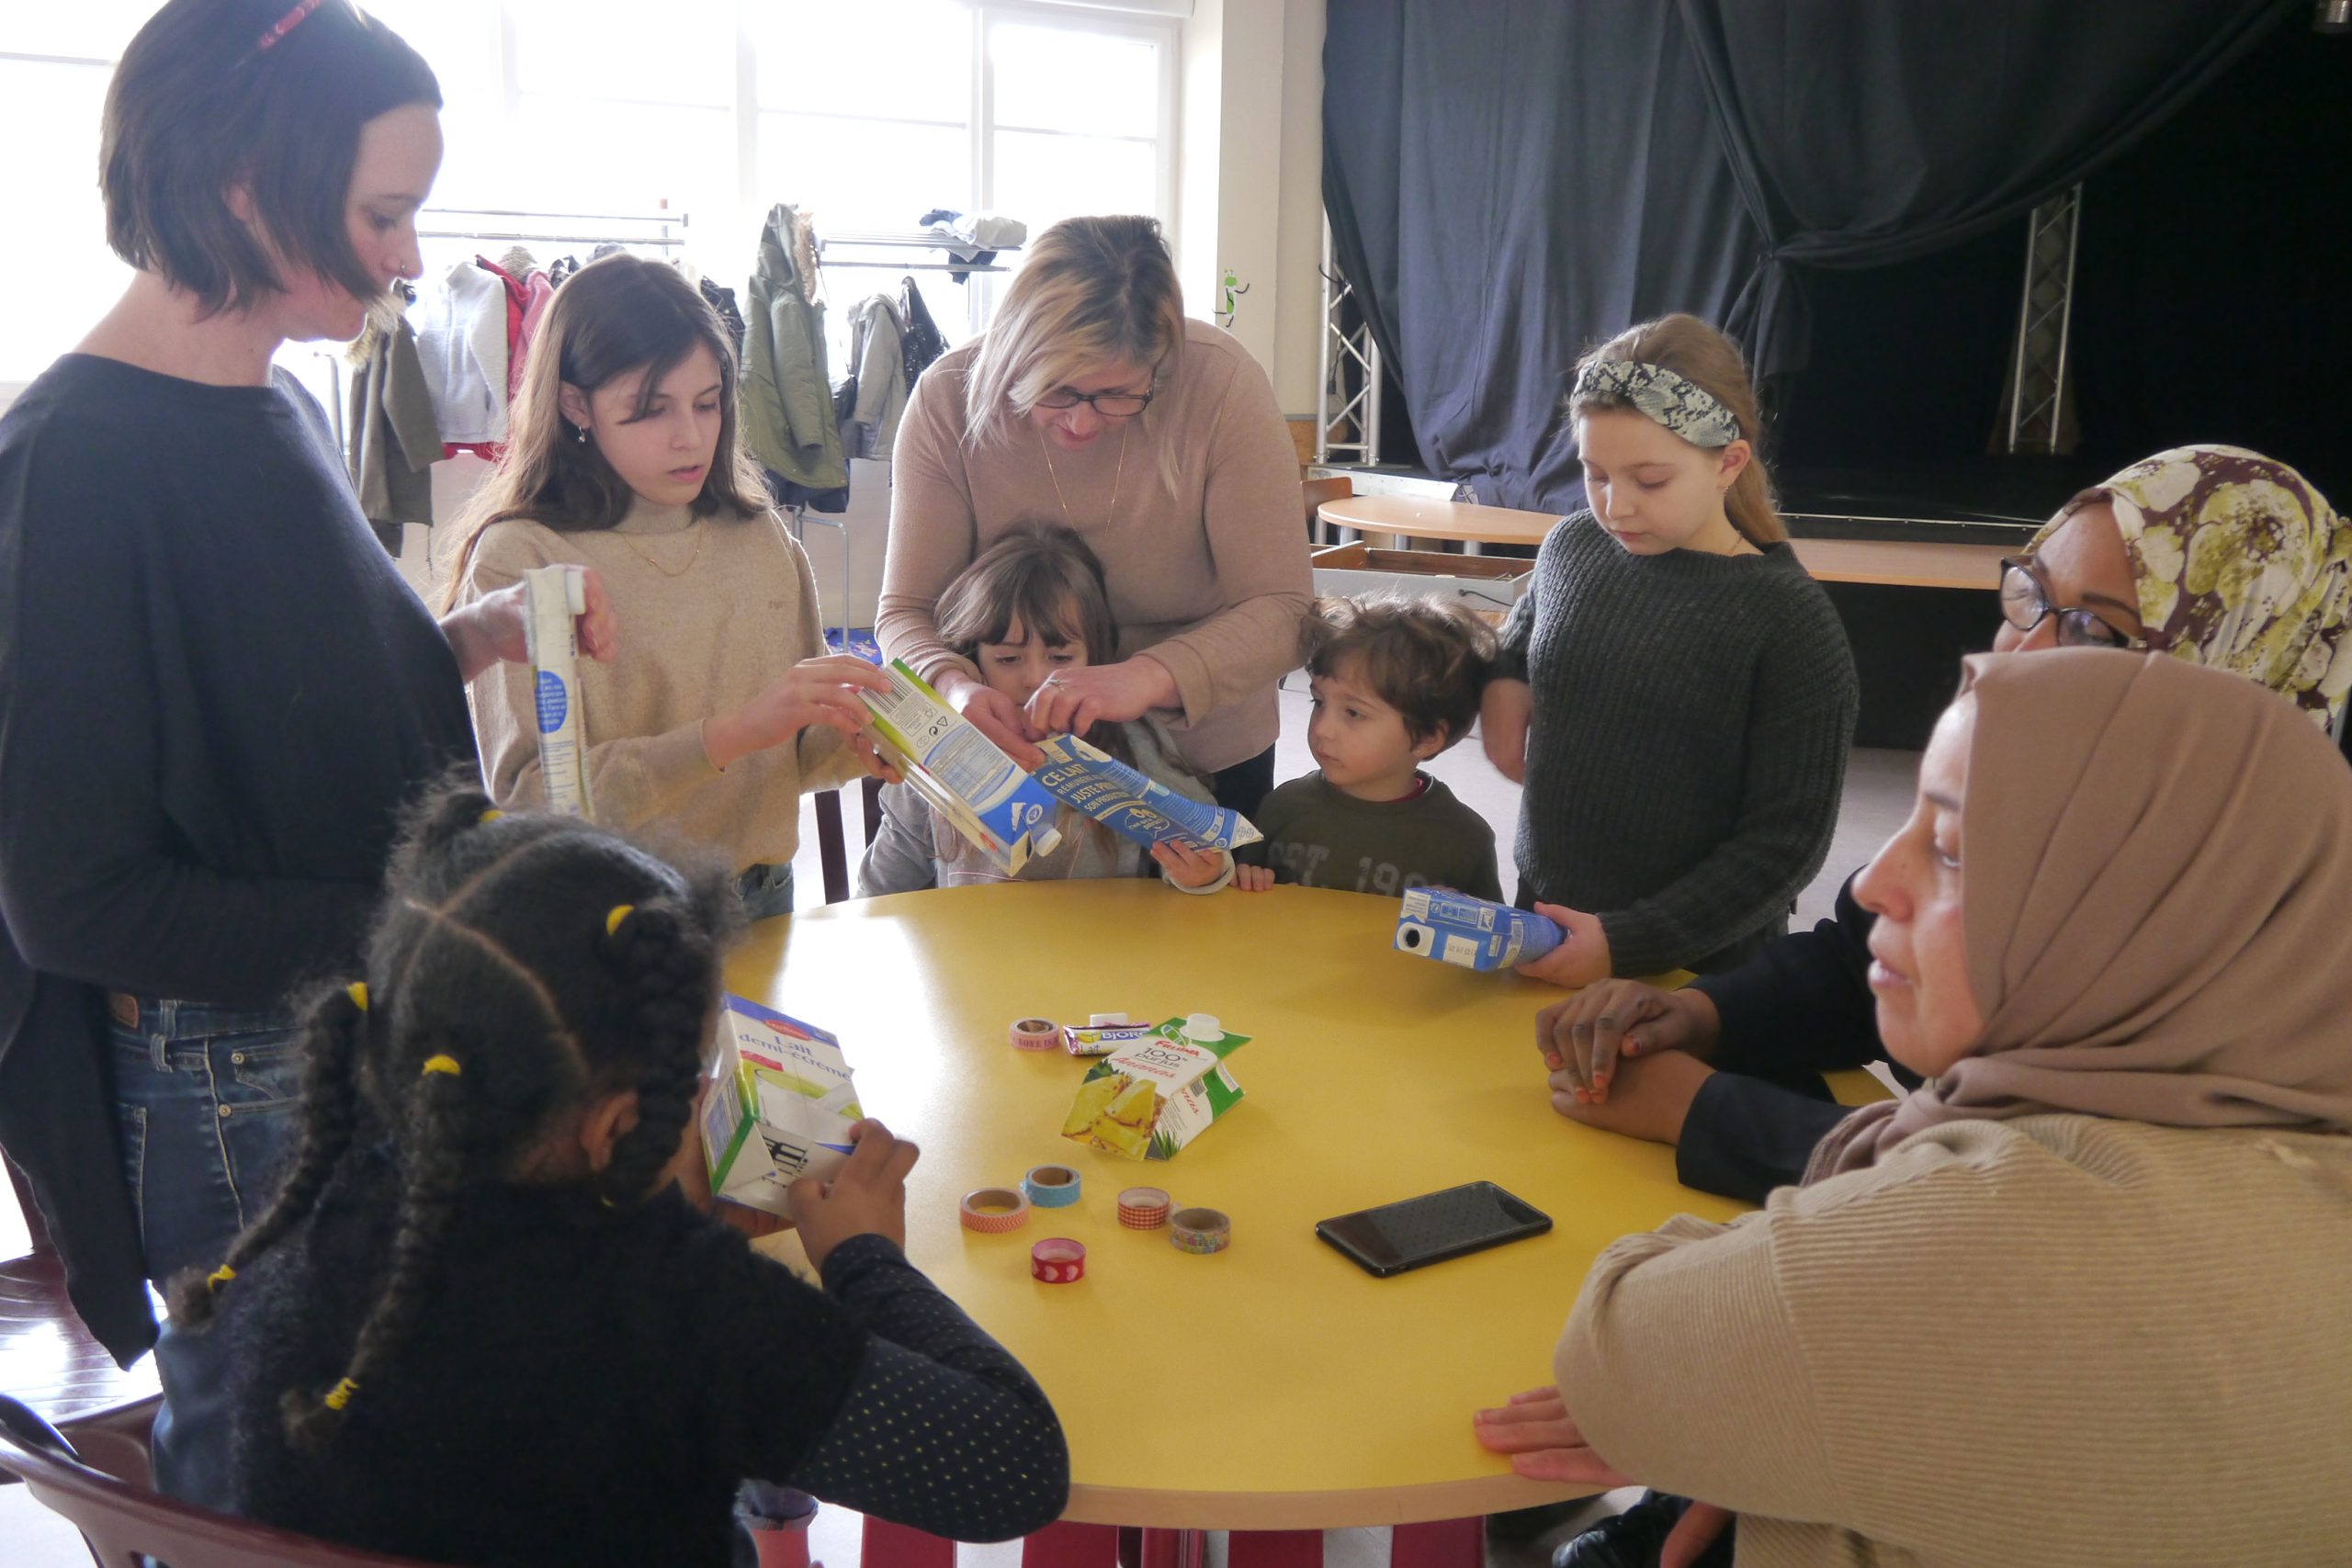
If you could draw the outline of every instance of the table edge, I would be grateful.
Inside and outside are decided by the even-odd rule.
[[[1402,1486],[1255,1494],[1074,1483],[1063,1518],[1069,1522],[1162,1529],[1299,1530],[1380,1527],[1469,1517],[1600,1495],[1606,1487],[1537,1482],[1507,1472],[1467,1480]]]

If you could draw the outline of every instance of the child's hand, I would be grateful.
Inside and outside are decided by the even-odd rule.
[[[1523,782],[1525,756],[1532,711],[1532,686],[1524,681],[1498,679],[1487,682],[1481,697],[1479,726],[1484,750],[1496,769],[1514,783]]]
[[[1537,902],[1534,910],[1561,925],[1567,938],[1543,957],[1517,966],[1518,974],[1564,987],[1582,987],[1608,978],[1611,973],[1611,960],[1608,942],[1599,916]]]
[[[1197,849],[1172,840],[1154,846],[1149,854],[1170,882],[1185,888],[1201,888],[1216,882],[1225,874],[1227,860],[1225,851]]]
[[[1236,889],[1244,892],[1261,892],[1270,889],[1274,884],[1274,875],[1272,867],[1248,864],[1237,864],[1232,886]]]
[[[1719,1040],[1720,1018],[1713,1001],[1704,992],[1690,988],[1668,993],[1639,980],[1611,979],[1593,985],[1541,1010],[1536,1019],[1537,1043],[1548,1070],[1571,1074],[1570,1089],[1604,1101],[1621,1054],[1628,1057],[1685,1052],[1704,1062]]]
[[[850,1133],[855,1146],[844,1166],[828,1181],[807,1176],[787,1189],[787,1202],[811,1266],[819,1269],[834,1247],[856,1235],[882,1235],[903,1250],[905,1240],[905,1179],[921,1153],[914,1143],[896,1138],[881,1122],[870,1119],[856,1123]]]
[[[1035,742],[1044,732],[1032,729],[1020,705],[1010,694],[1000,692],[958,671],[944,672],[936,688],[959,713],[1025,772],[1034,771],[1044,760]]]
[[[868,733],[862,732],[849,737],[847,742],[849,749],[863,765],[868,774],[887,784],[897,784],[904,782],[904,775],[891,755],[879,748]]]
[[[801,660],[741,707],[707,718],[702,728],[706,751],[714,767],[723,770],[743,756],[791,741],[809,725],[822,723],[852,736],[864,728],[871,716],[855,694],[860,687],[887,694],[889,682],[878,669],[852,655],[833,655]]]

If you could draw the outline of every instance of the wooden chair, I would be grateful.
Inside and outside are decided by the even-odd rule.
[[[842,901],[851,896],[840,789],[819,791],[814,799],[824,900],[828,904]],[[870,845],[877,834],[880,823],[879,780],[869,776],[859,781],[864,814],[864,843]]]
[[[181,1568],[424,1568],[414,1561],[352,1549],[224,1516],[154,1494],[144,1472],[143,1451],[101,1442],[107,1429],[73,1427],[62,1433],[18,1400],[0,1395],[0,1469],[22,1479],[36,1500],[76,1526],[101,1568],[138,1568],[150,1557]],[[152,1426],[153,1404],[141,1408]]]
[[[50,1243],[38,1209],[18,1172],[10,1165],[8,1175],[32,1238],[33,1250],[26,1256],[0,1263],[0,1385],[51,1422],[65,1423],[87,1419],[156,1397],[160,1392],[152,1357],[142,1358],[128,1371],[117,1367],[111,1355],[92,1337],[70,1304],[62,1260]]]
[[[1351,479],[1342,477],[1304,479],[1301,483],[1303,512],[1310,544],[1323,544],[1336,542],[1336,531],[1326,527],[1319,515],[1319,507],[1327,502],[1346,499],[1354,494]]]

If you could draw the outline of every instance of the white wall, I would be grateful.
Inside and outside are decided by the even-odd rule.
[[[1222,279],[1229,270],[1249,290],[1238,298],[1233,334],[1268,370],[1284,412],[1302,417],[1314,410],[1319,309],[1321,55],[1325,0],[1197,0],[1184,28],[1178,186],[1177,261],[1190,314],[1210,319],[1222,303]]]

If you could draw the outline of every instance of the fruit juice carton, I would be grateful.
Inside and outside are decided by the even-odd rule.
[[[701,1136],[713,1194],[753,1208],[786,1214],[786,1190],[803,1176],[828,1178],[839,1169],[852,1150],[850,1128],[863,1117],[852,1072],[834,1035],[730,993],[721,1012],[718,1070],[702,1111]]]
[[[1184,797],[1077,737],[1061,734],[1039,742],[1045,760],[1032,776],[1057,799],[1147,849],[1171,840],[1199,851],[1229,850],[1261,840],[1262,834],[1238,812]]]
[[[1240,1101],[1244,1093],[1223,1062],[1249,1038],[1227,1032],[1214,1017],[1197,1013],[1156,1026],[1146,1038],[1121,1046],[1094,1064],[1082,1081],[1062,1132],[1066,1138],[1136,1160],[1170,1160]]]
[[[888,695],[862,689],[859,694],[872,716],[871,730],[903,772],[910,785],[1009,875],[1017,874],[1031,856],[1050,853],[1059,843],[1057,800],[901,660],[893,660],[883,670],[892,688]]]
[[[1395,930],[1394,946],[1400,951],[1483,972],[1505,968],[1542,957],[1566,939],[1558,924],[1538,914],[1443,889],[1418,887],[1405,894]]]

